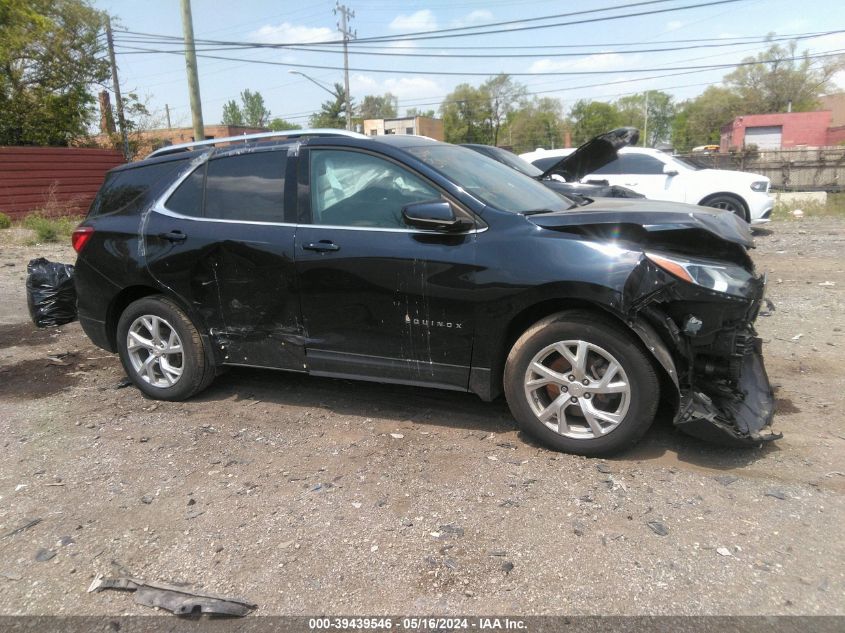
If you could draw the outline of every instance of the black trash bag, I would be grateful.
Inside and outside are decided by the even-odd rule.
[[[30,260],[27,269],[28,274],[26,283],[28,307],[32,321],[38,328],[55,327],[77,320],[77,296],[73,277],[74,265],[51,262],[43,258]]]

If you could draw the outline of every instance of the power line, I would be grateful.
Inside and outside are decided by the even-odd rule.
[[[685,46],[626,50],[602,50],[592,55],[622,55],[679,51],[742,46],[748,44],[759,44],[810,39],[844,33],[845,29],[800,36],[787,36],[773,37],[767,36],[763,39],[726,43],[701,44]],[[359,55],[376,56],[439,59],[466,58],[499,59],[570,57],[582,57],[587,54],[583,52],[545,53],[467,54],[443,53],[439,55],[433,55],[429,53],[410,53],[361,50],[356,48],[354,52]],[[237,46],[198,48],[198,52],[210,52],[232,50],[266,49],[266,46],[252,45],[244,45]],[[335,49],[289,46],[284,49],[307,52],[341,54],[343,50]],[[141,54],[148,53],[150,49],[136,49],[121,52],[124,54]],[[184,49],[169,49],[161,51],[181,53]],[[124,40],[133,43],[146,43],[141,40]],[[149,40],[150,45],[156,43]],[[128,49],[133,47],[124,45]]]
[[[608,70],[582,70],[530,72],[501,72],[513,76],[572,76],[605,75],[624,73],[633,73],[696,70],[712,70],[776,62],[795,61],[806,58],[811,59],[834,56],[844,53],[845,48],[813,55],[804,55],[774,59],[747,61],[708,65],[644,68],[634,69],[629,68]],[[253,60],[241,58],[202,54],[196,57],[296,68],[304,68],[326,70],[345,70],[344,67],[331,66],[314,64],[303,64],[265,60]],[[497,73],[436,70],[403,70],[403,74],[446,76],[489,76]],[[369,73],[394,74],[399,71],[395,69],[373,68],[355,68],[349,67],[349,71]],[[130,48],[149,53],[180,54],[180,51],[173,51],[127,47],[123,48]]]

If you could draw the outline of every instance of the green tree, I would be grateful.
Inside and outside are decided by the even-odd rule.
[[[415,107],[406,108],[405,117],[423,117],[434,118],[436,115],[436,111],[432,109],[426,110],[421,110]]]
[[[641,137],[640,145],[653,148],[657,143],[669,140],[671,136],[673,119],[675,115],[675,107],[672,96],[664,92],[656,90],[627,96],[619,99],[614,103],[620,115],[620,125],[635,127],[648,134],[648,138]],[[648,111],[647,131],[645,122],[646,103]]]
[[[572,122],[572,135],[574,144],[579,145],[593,137],[621,126],[621,115],[614,104],[584,100],[580,100],[575,103],[570,111],[570,118]]]
[[[89,126],[95,117],[95,97],[91,90],[93,85],[105,83],[109,76],[108,64],[103,53],[103,40],[99,38],[105,23],[105,13],[95,10],[85,0],[1,0],[0,5],[0,144],[68,145],[72,141],[86,137]]]
[[[317,128],[331,128],[344,129],[346,126],[346,101],[345,90],[341,84],[335,82],[333,91],[335,95],[334,100],[324,102],[321,106],[321,110],[310,117],[310,126]],[[352,106],[354,112],[354,103]]]
[[[492,144],[497,145],[499,141],[499,133],[501,128],[516,109],[520,101],[526,97],[526,88],[521,84],[515,81],[509,76],[503,73],[490,78],[481,85],[480,90],[490,100],[487,107],[489,119],[488,126],[492,133]]]
[[[845,66],[845,56],[839,56],[823,60],[811,60],[808,51],[797,54],[797,43],[793,41],[785,45],[774,44],[767,50],[754,57],[745,58],[743,62],[763,62],[739,66],[724,78],[725,83],[741,98],[746,114],[786,112],[790,105],[793,111],[809,111],[818,107],[818,97],[831,89],[831,77]]]
[[[257,91],[253,93],[246,88],[241,94],[241,108],[245,125],[253,127],[263,127],[267,126],[270,120],[271,112],[265,107],[265,103],[262,95]]]
[[[734,117],[744,113],[744,105],[740,96],[731,90],[723,87],[710,86],[700,96],[679,104],[672,128],[672,143],[676,151],[688,151],[694,146],[719,143],[721,127],[732,121]]]
[[[397,114],[398,98],[389,92],[381,96],[377,95],[366,95],[357,110],[357,116],[364,120],[368,119],[395,118]]]
[[[282,131],[300,129],[302,126],[291,122],[279,117],[276,117],[270,121],[269,126],[270,130],[275,131]]]
[[[493,140],[493,135],[490,123],[492,119],[492,114],[490,108],[490,95],[484,90],[465,83],[459,85],[449,94],[441,105],[440,110],[444,125],[445,141],[452,143],[472,143],[491,144]]]
[[[224,104],[222,120],[223,125],[258,127],[265,127],[269,124],[271,113],[265,106],[263,97],[258,91],[253,92],[246,88],[240,94],[240,105],[234,100],[230,100]]]
[[[522,107],[514,112],[508,123],[508,142],[516,153],[531,151],[540,147],[549,149],[562,147],[562,134],[564,123],[563,111],[561,103],[558,99],[548,97],[540,98],[535,97],[533,101],[524,103]]]
[[[230,100],[225,103],[223,108],[222,123],[223,125],[232,126],[244,126],[244,117],[240,107],[235,100]]]

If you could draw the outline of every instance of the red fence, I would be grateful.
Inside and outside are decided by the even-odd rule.
[[[0,147],[0,211],[12,217],[20,217],[34,210],[43,209],[50,213],[66,214],[83,213],[88,209],[108,170],[124,162],[122,154],[113,150],[86,148],[40,147]]]

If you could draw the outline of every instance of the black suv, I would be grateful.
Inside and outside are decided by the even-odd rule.
[[[219,147],[207,142],[191,150],[166,148],[141,161],[112,169],[74,239],[79,318],[92,342],[119,355],[127,374],[142,392],[155,399],[182,400],[206,388],[222,365],[249,366],[473,392],[488,401],[504,393],[521,428],[554,448],[587,455],[603,454],[632,445],[645,433],[660,407],[690,434],[734,444],[756,444],[772,438],[773,398],[753,326],[765,288],[746,251],[752,244],[747,225],[730,213],[675,203],[603,198],[582,207],[511,168],[468,149],[415,136],[368,137],[339,132],[331,136],[259,139]]]

